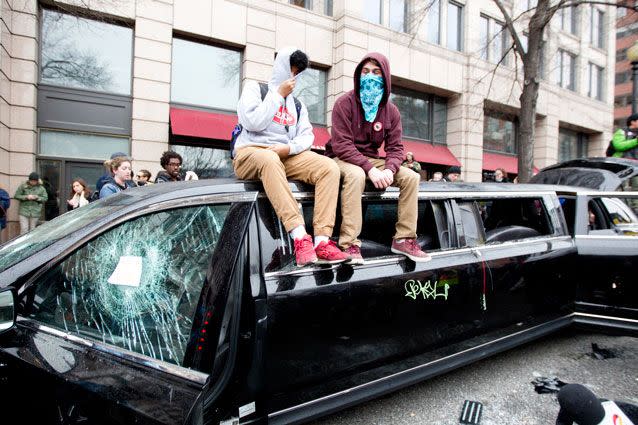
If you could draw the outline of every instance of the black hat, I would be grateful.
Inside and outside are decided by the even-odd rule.
[[[450,174],[461,174],[461,167],[459,166],[451,166],[450,168],[449,166],[447,173]]]
[[[35,172],[29,173],[28,180],[39,180],[39,174]]]
[[[633,114],[628,117],[626,123],[627,126],[630,126],[632,121],[634,121],[638,120],[638,113],[634,114]]]
[[[110,159],[115,159],[117,157],[127,157],[127,154],[122,152],[116,152],[111,155]]]

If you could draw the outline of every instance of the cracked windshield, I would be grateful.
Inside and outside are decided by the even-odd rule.
[[[34,309],[30,317],[70,333],[90,338],[175,364],[182,365],[191,330],[194,315],[211,257],[220,236],[230,205],[215,205],[166,211],[140,217],[125,223],[101,235],[73,253],[36,282]]]

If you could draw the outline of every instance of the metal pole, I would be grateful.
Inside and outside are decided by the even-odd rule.
[[[632,114],[638,113],[638,61],[634,62],[631,62],[633,84],[632,85]]]

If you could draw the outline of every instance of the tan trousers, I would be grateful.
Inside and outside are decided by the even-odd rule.
[[[341,189],[341,207],[342,221],[339,239],[339,245],[343,250],[352,245],[362,246],[358,238],[362,228],[362,194],[364,190],[367,176],[364,170],[358,166],[335,158],[334,160],[339,167],[343,179]],[[398,220],[395,227],[394,239],[415,238],[416,234],[418,210],[418,191],[420,178],[419,174],[405,167],[399,167],[399,171],[395,174],[392,186],[399,187],[400,191],[398,203]],[[383,170],[385,163],[384,159],[367,158],[377,168]]]
[[[260,179],[267,195],[277,215],[288,232],[300,225],[304,225],[304,220],[297,203],[293,196],[288,183],[287,178],[298,180],[311,184],[315,186],[315,198],[313,220],[314,235],[331,237],[333,231],[338,197],[340,173],[338,168],[332,159],[309,151],[290,156],[282,161],[275,152],[265,148],[248,146],[238,150],[232,164],[239,179]]]

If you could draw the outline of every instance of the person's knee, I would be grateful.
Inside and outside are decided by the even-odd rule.
[[[410,173],[402,173],[405,174],[401,176],[400,181],[400,186],[403,187],[409,188],[418,187],[420,181],[420,177],[419,174],[412,172],[408,172]]]
[[[366,175],[363,169],[359,167],[350,167],[347,169],[342,171],[342,174],[345,184],[350,184],[360,186],[365,186]]]

